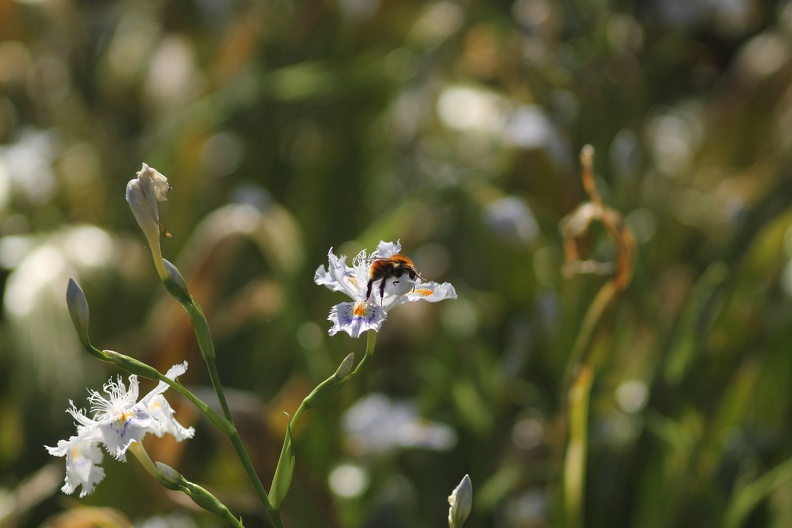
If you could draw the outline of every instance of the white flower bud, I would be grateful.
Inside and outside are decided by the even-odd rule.
[[[143,162],[142,168],[137,174],[136,178],[129,181],[126,190],[126,199],[150,246],[156,267],[161,280],[165,280],[169,277],[162,261],[160,242],[160,236],[170,237],[171,236],[159,221],[158,208],[158,201],[166,201],[167,193],[170,189],[166,177]]]
[[[89,323],[89,308],[83,291],[74,279],[70,278],[68,283],[66,297],[68,310],[75,328],[82,343],[86,347],[90,347],[90,343],[88,331]]]
[[[349,353],[344,359],[333,376],[337,379],[344,379],[352,372],[352,368],[354,364],[354,353]]]
[[[448,498],[450,506],[449,513],[449,528],[462,528],[472,508],[472,484],[468,475],[465,475],[461,482]]]

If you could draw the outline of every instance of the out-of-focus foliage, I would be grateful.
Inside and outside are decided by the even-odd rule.
[[[732,0],[422,2],[369,0],[310,1],[0,0],[0,526],[66,525],[217,526],[181,496],[167,493],[134,464],[105,463],[108,476],[91,497],[79,501],[59,494],[63,464],[44,452],[71,428],[65,406],[111,375],[82,351],[64,305],[68,276],[79,279],[91,305],[91,337],[98,345],[140,358],[162,369],[185,359],[192,365],[183,381],[210,400],[199,353],[185,314],[160,286],[148,250],[124,199],[124,186],[145,161],[167,176],[173,188],[159,215],[174,238],[163,240],[163,255],[178,265],[209,319],[233,413],[264,482],[271,480],[285,430],[285,416],[350,353],[363,354],[362,341],[326,334],[328,309],[340,299],[311,281],[331,246],[346,255],[398,238],[424,277],[453,282],[461,298],[452,302],[404,307],[390,313],[367,371],[326,404],[308,413],[295,431],[295,479],[282,508],[287,526],[426,527],[446,524],[448,494],[467,473],[474,484],[473,510],[466,526],[527,527],[561,526],[570,356],[589,307],[608,276],[562,276],[564,248],[558,222],[585,200],[577,154],[586,142],[594,146],[596,183],[604,203],[623,214],[636,240],[633,280],[594,328],[586,355],[592,366],[582,519],[586,526],[792,526],[792,201],[792,3]],[[145,440],[152,455],[210,489],[251,527],[267,524],[229,444],[186,404],[176,401],[179,419],[198,430],[186,445]],[[614,249],[605,231],[594,226],[581,247],[596,261],[614,261]]]

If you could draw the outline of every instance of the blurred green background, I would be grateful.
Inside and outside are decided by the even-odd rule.
[[[446,525],[448,494],[468,472],[475,488],[470,527],[563,527],[562,476],[567,437],[565,376],[584,314],[608,276],[562,277],[563,242],[558,223],[585,199],[577,154],[587,142],[595,147],[595,178],[604,202],[622,213],[637,243],[633,282],[600,320],[586,352],[593,366],[583,521],[588,527],[792,527],[792,104],[792,3],[755,0],[310,1],[0,0],[0,526],[220,526],[218,521],[158,486],[134,461],[124,465],[105,456],[106,480],[85,500],[60,494],[64,464],[43,449],[74,432],[67,401],[85,407],[86,387],[96,388],[118,372],[83,353],[64,305],[68,276],[81,282],[91,306],[91,333],[96,345],[131,355],[164,369],[188,359],[186,384],[211,400],[208,380],[186,315],[161,287],[144,240],[124,199],[124,186],[145,161],[167,176],[173,188],[159,215],[174,237],[163,241],[163,255],[178,265],[212,325],[221,371],[241,433],[265,483],[272,479],[288,412],[351,351],[362,357],[364,341],[327,334],[329,308],[344,298],[312,283],[330,248],[350,256],[383,240],[399,240],[424,277],[455,284],[459,300],[403,306],[389,315],[368,370],[322,407],[306,414],[295,434],[298,468],[283,510],[288,527],[436,527]],[[229,443],[177,396],[171,395],[179,420],[197,428],[196,439],[180,444],[145,439],[149,452],[215,492],[251,527],[268,525]],[[599,226],[583,242],[586,258],[614,261],[614,246]]]

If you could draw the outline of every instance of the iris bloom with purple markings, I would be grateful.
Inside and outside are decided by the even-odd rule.
[[[447,299],[455,299],[457,295],[454,288],[450,283],[418,282],[407,275],[382,279],[382,295],[368,295],[369,269],[372,261],[389,258],[400,253],[401,247],[399,242],[394,243],[381,241],[374,252],[369,256],[364,249],[353,259],[351,267],[346,264],[346,256],[337,257],[331,249],[328,254],[328,267],[319,266],[314,277],[316,284],[323,285],[334,291],[342,291],[354,301],[339,303],[332,308],[328,318],[333,324],[329,331],[331,336],[340,331],[345,331],[352,337],[358,337],[370,329],[378,332],[386,318],[388,310],[407,302],[425,301],[436,302]]]
[[[161,381],[154,389],[138,401],[139,387],[137,376],[130,374],[128,389],[120,376],[104,385],[105,396],[89,388],[90,417],[70,401],[70,408],[66,410],[76,420],[77,434],[66,440],[59,441],[56,447],[44,446],[52,456],[66,456],[66,477],[62,491],[67,494],[73,493],[77,486],[82,486],[80,496],[89,495],[104,476],[104,469],[99,466],[103,457],[100,445],[111,455],[121,461],[126,461],[126,452],[132,443],[141,441],[146,434],[151,433],[159,437],[170,434],[179,441],[193,436],[195,429],[184,427],[175,420],[173,410],[162,394],[169,386]],[[173,366],[165,376],[174,380],[187,370],[187,362]]]

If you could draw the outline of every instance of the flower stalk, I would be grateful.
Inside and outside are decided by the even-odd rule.
[[[354,353],[347,355],[333,375],[320,384],[303,400],[289,423],[291,428],[294,428],[305,410],[312,408],[321,403],[334,394],[347,382],[355,377],[361,370],[364,364],[373,356],[376,344],[377,332],[369,332],[367,335],[367,343],[365,353],[363,358],[358,364],[356,368],[352,371],[352,366],[354,359]]]
[[[203,358],[207,367],[212,385],[221,407],[224,418],[223,425],[220,429],[228,436],[249,479],[261,501],[265,506],[269,517],[273,525],[278,528],[283,526],[279,511],[272,507],[269,495],[263,486],[258,476],[236,428],[222,386],[216,364],[216,354],[208,323],[199,303],[191,296],[183,279],[177,268],[163,258],[164,265],[168,271],[168,280],[163,281],[169,293],[178,300],[189,316]]]
[[[365,354],[363,358],[353,372],[351,373],[350,378],[357,376],[358,374],[371,357],[373,357],[376,344],[377,334],[372,332],[367,335],[367,342],[366,347]]]
[[[249,479],[266,509],[271,521],[276,528],[282,527],[283,523],[277,510],[271,506],[271,501],[258,476],[247,453],[236,428],[221,384],[216,364],[216,354],[207,320],[200,306],[190,294],[183,277],[176,267],[162,257],[159,238],[171,236],[159,221],[158,206],[157,202],[167,200],[166,194],[170,189],[166,177],[144,163],[141,171],[137,172],[137,177],[128,183],[126,191],[126,199],[150,246],[156,270],[166,289],[183,307],[188,314],[203,358],[206,363],[212,385],[220,405],[223,417],[221,417],[188,391],[174,382],[174,388],[186,396],[220,429],[229,437]],[[193,501],[204,496],[197,486],[190,484]],[[135,368],[139,368],[136,364],[130,363]]]
[[[138,442],[134,442],[129,446],[129,450],[141,464],[146,471],[155,479],[160,480],[160,474],[157,468],[145,449],[142,443]]]

